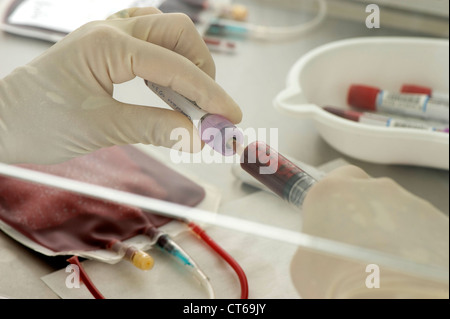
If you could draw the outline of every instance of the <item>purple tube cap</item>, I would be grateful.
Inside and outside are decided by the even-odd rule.
[[[201,139],[216,151],[220,153],[225,156],[230,156],[235,154],[235,150],[230,143],[229,143],[231,139],[235,139],[237,143],[243,144],[244,140],[243,133],[236,126],[223,116],[215,114],[207,114],[203,119],[200,125],[200,129]]]

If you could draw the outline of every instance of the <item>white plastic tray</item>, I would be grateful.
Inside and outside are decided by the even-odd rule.
[[[372,163],[415,165],[449,170],[449,135],[444,133],[404,128],[390,128],[373,126],[350,121],[336,116],[321,109],[325,105],[331,105],[343,108],[349,108],[346,100],[348,87],[354,83],[358,83],[376,86],[389,91],[400,92],[401,84],[410,83],[428,86],[439,92],[449,93],[449,41],[441,39],[391,37],[374,37],[372,38],[356,38],[334,42],[314,49],[300,58],[293,66],[288,75],[286,89],[279,93],[274,100],[274,105],[280,112],[293,116],[313,119],[320,134],[330,145],[348,156]]]

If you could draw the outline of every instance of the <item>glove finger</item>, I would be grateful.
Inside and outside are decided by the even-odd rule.
[[[129,8],[122,10],[119,11],[109,16],[106,20],[119,19],[141,16],[146,15],[157,14],[161,14],[162,12],[158,9],[154,7],[132,7],[134,8]]]
[[[187,58],[195,65],[201,69],[214,79],[215,77],[215,64],[208,48],[192,21],[187,15],[180,13],[154,14],[144,14],[148,11],[144,8],[126,13],[131,15],[132,19],[117,19],[110,22],[118,28],[133,37],[165,48],[175,52]]]
[[[222,115],[234,123],[239,123],[242,118],[242,113],[239,107],[233,99],[209,76],[186,58],[172,51],[157,45],[136,39],[124,34],[120,40],[115,37],[105,41],[105,46],[110,45],[105,54],[109,52],[115,52],[107,58],[108,68],[108,75],[113,83],[121,83],[125,81],[130,80],[137,76],[163,86],[169,87],[191,100],[196,102],[201,108],[208,112]]]
[[[337,177],[349,178],[360,179],[369,179],[372,177],[368,174],[362,169],[356,166],[352,165],[346,165],[335,169],[328,174],[327,174],[326,178]]]
[[[178,150],[188,152],[200,152],[204,144],[200,139],[198,131],[188,119],[178,112],[166,109],[128,104],[116,101],[114,105],[109,105],[107,110],[102,110],[103,118],[101,126],[97,128],[104,132],[105,142],[99,142],[108,145],[134,144],[139,143],[178,149]],[[105,113],[108,114],[105,121]]]

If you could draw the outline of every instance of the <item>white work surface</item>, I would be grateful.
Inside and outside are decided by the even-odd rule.
[[[363,22],[343,20],[335,17],[327,17],[324,22],[315,29],[293,40],[278,42],[269,42],[250,40],[239,41],[236,54],[213,53],[217,71],[216,80],[235,100],[241,107],[244,115],[240,128],[278,128],[278,144],[280,153],[316,167],[341,158],[364,169],[373,177],[387,176],[393,179],[412,193],[427,200],[447,215],[449,210],[449,171],[427,168],[397,165],[383,165],[361,162],[339,153],[321,139],[311,121],[290,118],[278,113],[273,107],[272,100],[285,86],[285,79],[291,67],[303,54],[320,45],[337,40],[365,36],[429,36],[425,34],[386,27],[368,30]],[[292,245],[216,227],[207,226],[208,233],[235,257],[247,273],[250,287],[250,298],[300,298],[290,280],[289,262],[296,248]],[[0,232],[0,296],[15,298],[65,298],[90,297],[84,290],[68,292],[61,291],[60,278],[65,278],[64,268],[67,264],[64,259],[45,257],[22,246],[4,234]],[[242,183],[231,174],[231,164],[216,164],[179,164],[179,169],[218,189],[222,198],[217,212],[255,220],[294,230],[300,227],[301,221],[300,212],[295,211],[274,196]],[[149,298],[206,298],[205,291],[196,288],[193,279],[181,273],[158,252],[154,252],[157,263],[154,270],[145,274],[153,286],[148,288]],[[219,298],[239,298],[239,285],[234,273],[191,235],[184,234],[177,240],[184,245],[210,276]],[[25,64],[49,48],[51,43],[17,36],[0,32],[0,77],[4,77],[15,68]],[[84,264],[94,279],[96,274],[103,276],[103,283],[98,285],[107,297],[126,298],[144,297],[131,290],[117,291],[108,284],[109,279],[121,282],[120,273],[135,272],[136,283],[142,274],[128,263],[122,262],[114,266],[102,265],[89,261]],[[163,105],[148,90],[140,79],[116,87],[115,96],[119,100],[148,105]],[[169,151],[149,146],[159,157],[169,159]],[[418,25],[423,21],[421,15],[414,15]]]

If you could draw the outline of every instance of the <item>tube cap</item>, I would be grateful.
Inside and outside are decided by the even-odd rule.
[[[244,140],[242,132],[232,123],[224,117],[216,114],[207,114],[203,119],[201,123],[200,128],[201,139],[216,151],[220,153],[225,156],[230,156],[235,154],[234,148],[230,145],[228,143],[231,139],[235,139],[237,143],[243,144]]]
[[[431,96],[432,94],[432,89],[428,87],[416,85],[408,84],[404,84],[401,89],[401,92],[404,93],[424,94]]]
[[[150,270],[154,265],[154,259],[148,254],[142,251],[137,251],[133,254],[132,261],[133,265],[138,268],[142,270]]]
[[[369,86],[361,85],[351,85],[348,94],[347,100],[349,105],[354,107],[361,108],[373,111],[377,110],[376,109],[376,103],[378,94],[381,90],[378,88]]]

